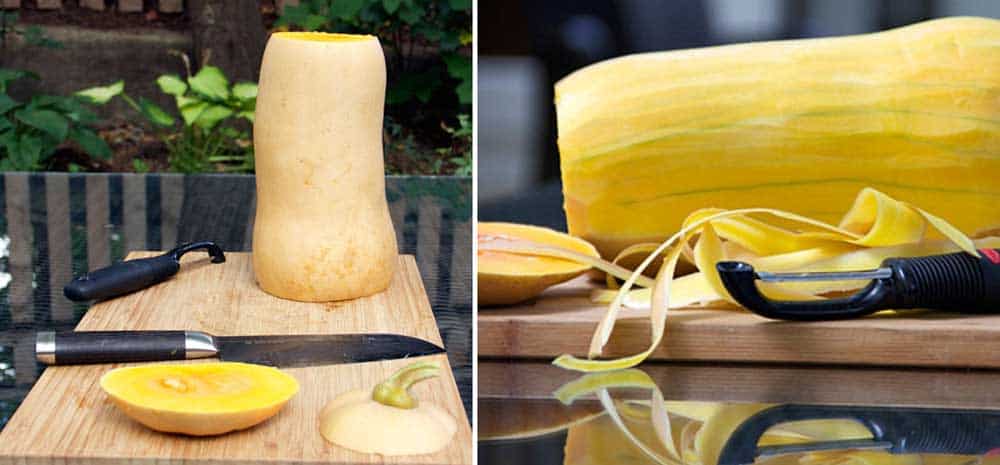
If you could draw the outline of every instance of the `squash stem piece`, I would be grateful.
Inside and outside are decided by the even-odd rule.
[[[419,401],[409,393],[409,388],[416,383],[439,375],[440,368],[438,364],[433,362],[417,362],[402,368],[389,378],[375,386],[372,393],[372,399],[384,405],[404,409],[412,409],[417,407]]]

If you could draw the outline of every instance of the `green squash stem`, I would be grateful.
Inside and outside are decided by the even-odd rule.
[[[372,393],[372,399],[384,405],[404,409],[412,409],[417,407],[418,400],[409,393],[409,387],[423,380],[438,376],[440,368],[438,364],[433,362],[417,362],[400,369],[389,378],[375,386]]]

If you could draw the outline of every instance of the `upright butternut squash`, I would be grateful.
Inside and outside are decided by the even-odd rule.
[[[1000,226],[1000,96],[1000,20],[966,17],[935,20],[884,32],[858,36],[744,44],[626,56],[598,63],[572,73],[556,84],[559,145],[569,232],[594,244],[606,259],[635,242],[659,242],[680,228],[685,215],[700,208],[773,207],[829,222],[835,221],[861,188],[871,187],[944,216],[969,235]]]
[[[386,78],[384,58],[378,39],[372,36],[313,33],[274,33],[267,43],[260,75],[254,130],[257,180],[257,211],[253,240],[253,263],[257,281],[263,290],[279,297],[303,301],[325,301],[351,299],[376,293],[386,289],[394,272],[397,247],[385,196],[382,139],[382,121]]]

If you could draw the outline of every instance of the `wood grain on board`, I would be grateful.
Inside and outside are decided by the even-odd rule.
[[[242,464],[251,463],[306,463],[471,464],[471,431],[445,354],[428,357],[442,365],[441,377],[418,384],[413,391],[421,401],[439,404],[455,417],[460,427],[448,448],[431,455],[391,457],[356,453],[325,442],[318,432],[317,416],[322,406],[338,394],[353,389],[367,389],[414,360],[396,360],[356,364],[287,369],[300,383],[300,391],[276,417],[247,430],[209,438],[196,438],[154,432],[129,419],[110,403],[98,384],[99,377],[117,365],[48,367],[0,435],[0,464],[169,464],[192,463]],[[255,285],[249,253],[227,253],[227,263],[211,264],[203,254],[188,254],[177,277],[141,292],[94,305],[76,328],[80,330],[146,330],[195,329],[218,335],[283,334],[326,334],[356,332],[392,332],[418,337],[442,344],[413,256],[401,256],[397,272],[389,290],[374,296],[340,303],[303,303],[279,299],[263,292]],[[151,252],[132,253],[129,258],[149,256]]]
[[[898,366],[1000,368],[1000,315],[971,315],[915,313],[826,322],[790,322],[769,320],[741,310],[693,308],[670,311],[664,340],[651,355],[650,360],[751,362]],[[606,304],[595,304],[588,298],[596,285],[585,276],[551,288],[532,302],[506,307],[480,308],[478,312],[478,357],[528,358],[549,359],[567,353],[584,356],[596,325],[607,309]],[[602,356],[617,357],[639,353],[647,349],[650,339],[650,329],[647,310],[623,309]]]

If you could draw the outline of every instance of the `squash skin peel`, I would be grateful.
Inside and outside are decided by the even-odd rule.
[[[705,239],[705,230],[709,229],[707,250],[700,251],[702,278],[716,298],[711,299],[704,295],[701,300],[728,300],[728,295],[717,276],[714,266],[715,261],[728,259],[711,225],[711,221],[727,218],[738,220],[750,214],[764,214],[805,225],[813,229],[797,232],[799,236],[827,240],[835,247],[845,245],[874,248],[919,243],[924,240],[925,231],[931,227],[960,249],[974,256],[980,256],[973,241],[942,219],[919,208],[892,198],[874,189],[868,188],[859,191],[854,205],[841,220],[840,225],[863,225],[850,230],[784,211],[764,208],[723,211],[714,211],[708,215],[695,212],[691,221],[685,220],[683,228],[649,255],[619,290],[593,335],[587,359],[582,359],[566,353],[552,363],[563,368],[587,372],[613,370],[632,367],[642,362],[659,346],[665,333],[667,312],[671,307],[671,288],[682,281],[673,277],[679,258],[689,240],[695,235],[701,233],[696,251]],[[667,253],[649,297],[651,332],[651,344],[641,353],[612,360],[595,360],[609,340],[618,314],[637,278],[654,259],[662,253]],[[819,298],[816,294],[785,290],[776,286],[765,286],[764,291],[771,295],[777,294],[782,298]],[[808,262],[791,262],[790,266],[808,266]],[[729,239],[739,244],[740,235]]]
[[[233,362],[146,365],[114,369],[101,377],[100,385],[110,398],[127,416],[149,428],[163,432],[202,436],[218,435],[254,426],[276,415],[299,390],[298,382],[291,376],[271,367]]]

